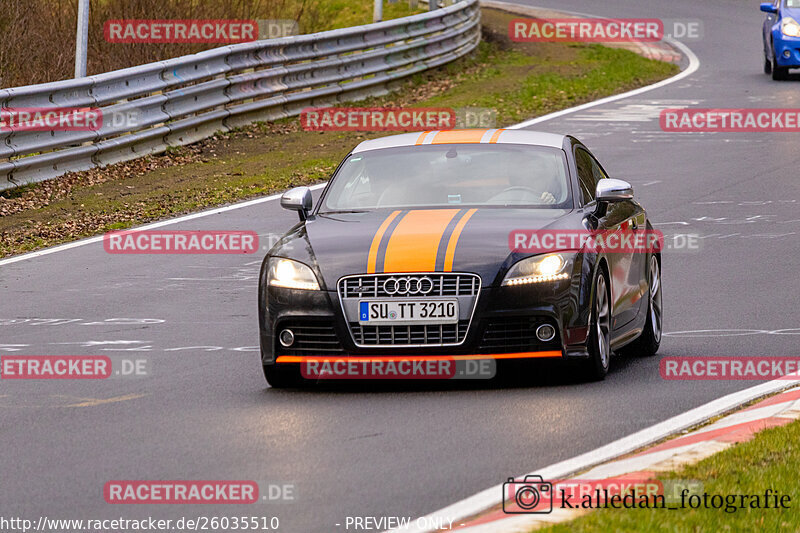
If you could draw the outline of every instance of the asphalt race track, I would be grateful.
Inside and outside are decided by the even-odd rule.
[[[343,532],[346,516],[421,516],[516,475],[580,454],[736,390],[755,385],[753,381],[664,381],[659,374],[659,359],[616,359],[605,382],[585,384],[573,382],[561,372],[531,377],[530,384],[464,383],[424,389],[327,387],[298,391],[270,390],[259,367],[256,297],[258,269],[262,255],[108,255],[99,242],[0,266],[0,353],[24,355],[104,355],[147,358],[153,375],[138,379],[4,382],[0,394],[0,505],[5,516],[83,518],[278,515],[282,532],[303,533]],[[704,235],[700,251],[666,253],[663,260],[665,332],[659,356],[734,355],[797,356],[797,257],[800,253],[800,153],[796,133],[665,133],[659,129],[658,112],[665,107],[800,107],[800,76],[778,83],[763,74],[758,3],[740,1],[538,0],[532,5],[610,16],[703,20],[704,39],[687,44],[702,63],[694,75],[659,89],[538,124],[535,129],[574,134],[592,149],[613,177],[628,180],[660,230]],[[239,506],[109,505],[103,499],[103,485],[110,479],[239,479],[296,486],[296,501]],[[171,225],[169,229],[254,230],[265,247],[297,219],[273,200]]]

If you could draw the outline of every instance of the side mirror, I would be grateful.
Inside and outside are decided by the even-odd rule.
[[[622,180],[612,179],[599,179],[596,188],[596,200],[599,202],[615,202],[633,199],[634,194],[631,184]]]
[[[312,208],[313,197],[309,187],[297,187],[286,192],[282,195],[280,203],[282,208],[289,210],[297,211],[301,221],[306,219]]]
[[[760,4],[760,9],[762,12],[771,13],[777,13],[777,9],[772,3],[768,2],[765,2]]]

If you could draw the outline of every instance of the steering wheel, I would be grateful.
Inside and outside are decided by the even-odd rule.
[[[498,201],[502,201],[503,197],[509,193],[518,191],[525,193],[529,193],[537,202],[542,200],[542,193],[531,188],[524,186],[512,186],[503,190],[492,197],[487,201],[490,203]]]

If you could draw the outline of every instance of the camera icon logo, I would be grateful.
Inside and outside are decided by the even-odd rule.
[[[537,475],[526,475],[523,481],[517,481],[509,477],[507,482],[503,484],[503,511],[508,514],[531,514],[535,513],[542,514],[551,513],[553,506],[553,490],[552,483],[544,481],[542,477]]]

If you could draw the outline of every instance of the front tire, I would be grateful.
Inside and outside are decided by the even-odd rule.
[[[773,56],[771,63],[771,71],[772,79],[776,81],[782,81],[788,78],[789,67],[781,67],[778,65],[776,57]]]
[[[273,364],[269,365],[262,365],[265,378],[268,384],[273,388],[298,388],[304,385],[305,381],[300,372],[299,366],[291,365],[286,365]]]
[[[590,355],[589,359],[584,363],[584,370],[586,378],[592,381],[599,381],[604,379],[608,372],[610,365],[611,354],[610,343],[611,316],[610,293],[606,274],[601,268],[595,281],[594,294],[594,305],[592,311],[592,318],[590,329],[588,350]]]
[[[769,74],[768,75],[772,73],[772,65],[771,61],[767,58],[765,57],[763,69],[765,74]]]

